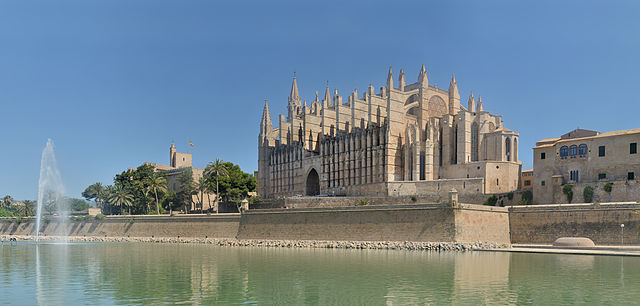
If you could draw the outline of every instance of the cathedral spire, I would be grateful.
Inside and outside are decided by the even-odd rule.
[[[393,88],[393,75],[391,66],[390,65],[387,80],[387,90],[391,91],[390,90]]]
[[[479,96],[477,104],[477,112],[482,112],[483,110],[483,106],[481,96]]]
[[[459,98],[459,94],[458,89],[457,82],[455,78],[455,74],[453,74],[450,82],[449,89],[449,94],[454,96],[455,97]]]
[[[291,90],[290,95],[288,98],[288,114],[287,121],[291,121],[293,117],[294,117],[299,114],[301,106],[301,99],[298,92],[298,89],[296,77],[294,76]]]
[[[270,113],[268,105],[268,101],[265,97],[265,103],[262,116],[260,127],[260,134],[266,136],[266,134],[272,130],[272,123],[270,115]]]
[[[468,111],[471,112],[475,112],[475,99],[473,95],[473,94],[472,90],[468,101]]]
[[[404,88],[406,84],[405,77],[403,69],[401,69],[399,77],[399,89],[402,91],[404,91]]]
[[[423,63],[418,77],[418,82],[420,83],[421,87],[426,88],[428,87],[428,78],[426,69]]]
[[[329,87],[328,85],[326,86],[325,95],[323,101],[323,107],[327,107],[331,106],[331,96]]]

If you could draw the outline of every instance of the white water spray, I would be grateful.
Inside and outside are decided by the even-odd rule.
[[[64,201],[64,188],[60,174],[58,169],[54,151],[54,145],[52,140],[48,139],[47,143],[42,153],[40,173],[38,189],[38,194],[36,218],[36,240],[38,242],[43,208],[50,208],[46,210],[52,210],[56,208],[59,211],[66,212],[66,205],[62,205]],[[61,220],[66,221],[64,215]]]

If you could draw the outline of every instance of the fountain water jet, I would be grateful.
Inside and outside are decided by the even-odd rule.
[[[54,142],[49,138],[42,153],[40,173],[38,188],[38,195],[36,217],[36,236],[35,240],[38,241],[42,216],[42,210],[45,205],[57,205],[58,211],[66,213],[67,210],[64,204],[64,188],[59,170],[58,171],[54,150]],[[67,220],[63,214],[62,218],[63,222]]]

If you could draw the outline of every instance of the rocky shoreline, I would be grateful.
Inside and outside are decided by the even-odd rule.
[[[72,236],[68,237],[48,236],[42,236],[39,241],[46,242],[64,241],[75,242],[134,242],[157,243],[180,243],[209,244],[219,246],[242,247],[272,247],[295,248],[320,248],[343,249],[365,249],[398,250],[444,251],[470,251],[484,249],[508,248],[508,245],[485,242],[472,242],[468,243],[456,242],[421,242],[399,241],[331,241],[309,240],[241,240],[229,238],[194,238],[186,237],[182,238],[176,237],[86,237]],[[10,235],[0,235],[0,241],[4,243],[16,241],[32,241],[36,238],[32,236]]]

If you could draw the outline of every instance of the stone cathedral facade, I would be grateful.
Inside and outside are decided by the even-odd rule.
[[[461,105],[455,75],[451,80],[448,91],[429,84],[427,72],[423,64],[416,83],[407,84],[402,69],[396,84],[390,67],[386,84],[376,92],[371,84],[361,96],[355,89],[348,97],[346,103],[336,90],[332,94],[328,86],[321,101],[316,91],[315,99],[309,104],[301,99],[295,76],[288,99],[287,115],[280,115],[276,120],[278,126],[274,128],[267,100],[264,106],[258,141],[258,152],[257,191],[262,197],[271,198],[304,195],[401,196],[406,195],[424,196],[445,194],[454,188],[462,195],[510,192],[518,188],[521,166],[518,160],[518,133],[504,127],[502,117],[485,111],[481,97],[476,101],[472,92],[466,107]]]

